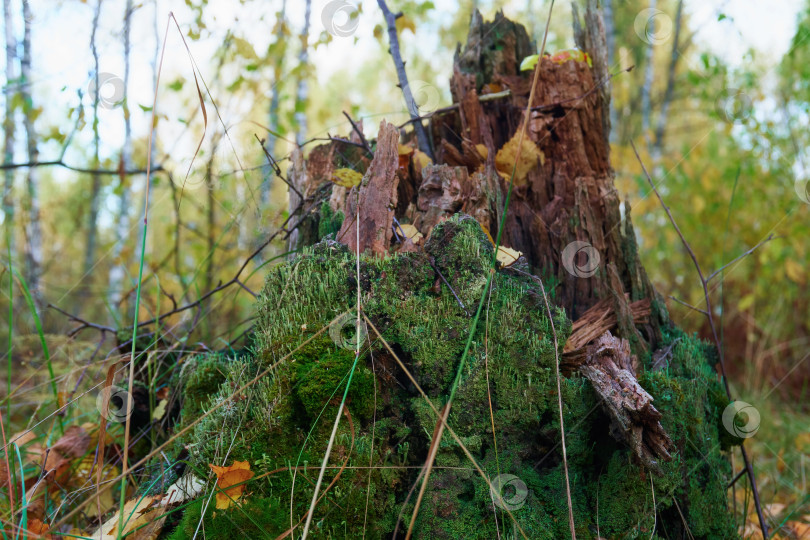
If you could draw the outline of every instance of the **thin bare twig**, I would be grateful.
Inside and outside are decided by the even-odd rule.
[[[687,252],[692,260],[698,274],[704,294],[704,300],[706,304],[706,314],[712,333],[718,355],[722,378],[727,397],[731,400],[731,393],[726,374],[722,344],[719,339],[714,321],[708,287],[708,282],[711,277],[705,278],[696,256],[690,245],[683,235],[674,218],[669,208],[664,202],[638,152],[632,140],[630,140],[630,144],[648,182],[666,213]],[[751,485],[757,514],[764,540],[769,540],[768,529],[763,514],[753,469],[742,442],[740,448]]]
[[[363,146],[371,156],[374,156],[374,153],[371,148],[362,131],[346,111],[343,111],[343,115],[347,118],[356,134],[358,135]]]
[[[708,276],[707,281],[711,281],[714,277],[733,264],[738,261],[753,253],[757,249],[764,244],[776,238],[772,233],[769,236],[754,246],[717,270]]]
[[[78,167],[67,164],[61,160],[40,161],[19,163],[14,163],[0,164],[0,170],[23,168],[48,167],[51,166],[61,167],[76,172],[101,175],[118,176],[121,174],[130,175],[144,174],[148,171],[145,169],[124,170],[98,169]],[[160,164],[151,169],[151,173],[165,170]]]
[[[284,178],[278,165],[275,159],[271,155],[264,145],[264,139],[260,139],[254,132],[254,136],[259,143],[261,147],[276,175],[278,177],[291,189],[297,194],[299,198],[303,201],[305,198],[296,187],[289,182],[286,178]]]
[[[708,315],[708,313],[704,310],[696,307],[675,297],[669,294],[669,298],[676,302],[704,315]]]
[[[389,40],[389,52],[393,59],[398,77],[399,85],[403,93],[411,119],[415,119],[419,117],[418,109],[408,80],[404,62],[401,55],[396,26],[396,21],[402,14],[395,14],[391,12],[384,0],[377,0],[378,5],[382,12],[386,21]],[[420,120],[414,123],[414,128],[417,138],[419,149],[426,154],[433,160],[433,153],[428,140],[427,134]]]
[[[111,327],[90,322],[83,319],[75,315],[71,314],[48,302],[47,307],[53,309],[74,321],[80,324],[80,326],[70,331],[67,335],[71,337],[80,331],[86,328],[90,328],[98,330],[103,333],[110,332],[114,334],[117,331]]]
[[[431,267],[439,276],[444,283],[448,288],[460,306],[467,316],[467,318],[471,316],[462,302],[452,287],[447,280],[440,271],[435,265],[434,257],[430,256],[428,260]]]

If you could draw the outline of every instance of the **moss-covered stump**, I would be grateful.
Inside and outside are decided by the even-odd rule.
[[[221,511],[208,504],[203,524],[208,537],[275,537],[295,526],[299,536],[354,357],[353,339],[357,281],[354,255],[328,238],[270,272],[259,303],[254,355],[237,359],[201,358],[185,367],[181,382],[183,402],[181,425],[186,425],[217,404],[225,402],[183,438],[193,470],[208,471],[208,465],[248,461],[255,474],[239,504]],[[438,419],[382,341],[388,343],[438,409],[447,399],[488,275],[493,246],[475,220],[459,215],[436,226],[423,252],[360,260],[361,307],[382,335],[370,328],[353,377],[310,533],[318,538],[391,538],[395,530],[404,536],[415,504],[417,479]],[[500,505],[453,438],[445,432],[416,523],[416,538],[508,538],[567,538],[569,534],[557,405],[554,340],[541,291],[532,280],[499,270],[494,276],[453,403],[448,423],[490,479],[503,489]],[[610,437],[608,422],[588,381],[577,375],[561,380],[569,472],[578,538],[649,538],[654,529],[659,538],[684,538],[687,525],[694,538],[731,538],[735,534],[724,491],[732,472],[719,443],[720,419],[725,404],[702,342],[674,330],[666,341],[677,341],[666,369],[641,369],[638,380],[653,397],[676,448],[672,461],[661,464],[662,476],[652,475],[633,460],[627,447]],[[190,538],[197,528],[207,496],[189,505],[171,538]],[[572,325],[558,308],[553,320],[561,350]],[[234,390],[268,368],[270,373],[234,399]],[[434,268],[444,276],[452,289],[442,282]],[[501,507],[507,506],[516,522]]]

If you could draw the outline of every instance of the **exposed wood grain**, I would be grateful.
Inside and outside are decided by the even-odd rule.
[[[387,253],[391,242],[394,213],[397,203],[397,189],[399,180],[396,173],[399,162],[398,148],[399,140],[399,131],[393,124],[383,121],[380,126],[375,154],[359,188],[359,207],[346,217],[337,238],[349,247],[352,252],[370,252],[376,255],[383,255]],[[359,246],[358,243],[358,226],[359,228]],[[354,196],[350,193],[349,200]]]

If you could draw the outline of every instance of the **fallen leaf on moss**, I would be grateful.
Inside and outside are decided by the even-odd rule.
[[[189,499],[192,499],[204,491],[205,485],[205,481],[192,474],[187,474],[179,479],[169,487],[165,496],[161,502],[162,505],[170,505],[182,502]]]
[[[503,246],[499,246],[497,253],[497,259],[504,267],[508,267],[515,263],[522,255],[522,252]]]
[[[234,501],[242,496],[246,486],[245,482],[253,477],[254,473],[250,469],[250,464],[246,461],[234,461],[233,465],[224,467],[208,464],[217,477],[217,486],[219,489],[216,493],[216,509],[226,509],[230,507]]]
[[[29,538],[35,538],[52,539],[52,535],[48,534],[49,526],[41,521],[42,520],[35,518],[31,518],[26,527],[29,534],[26,536]]]
[[[336,184],[343,187],[350,188],[357,186],[362,181],[363,175],[360,173],[351,169],[345,168],[334,170],[332,181]]]
[[[488,229],[486,226],[479,224],[489,240],[492,244],[494,247],[495,243],[495,242]]]
[[[160,420],[165,414],[168,401],[167,399],[162,399],[155,408],[153,412],[152,419],[155,420]]]
[[[515,163],[518,156],[518,151],[520,135],[520,130],[497,152],[495,159],[496,170],[504,179],[509,180],[514,168],[514,186],[519,187],[525,185],[528,174],[538,165],[538,159],[541,164],[544,162],[544,155],[537,147],[535,143],[524,136],[521,146],[522,148],[516,168]]]
[[[161,532],[165,517],[162,517],[166,510],[164,507],[159,506],[161,495],[137,497],[125,502],[123,513],[118,512],[90,536],[95,539],[102,540],[112,540],[118,538],[119,519],[123,514],[125,522],[122,529],[122,537],[126,536],[127,540],[155,540]]]
[[[412,224],[402,224],[397,228],[397,232],[404,234],[406,238],[410,239],[412,242],[417,243],[424,237]]]
[[[22,447],[36,438],[35,434],[30,430],[18,433],[11,436],[9,440],[9,444],[14,443],[19,447]]]

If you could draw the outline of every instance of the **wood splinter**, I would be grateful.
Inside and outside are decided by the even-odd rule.
[[[611,421],[610,433],[615,439],[626,442],[643,465],[660,476],[663,474],[659,464],[659,460],[670,461],[673,443],[660,422],[662,415],[652,404],[654,398],[638,383],[633,366],[634,360],[627,340],[615,337],[607,330],[595,341],[586,347],[586,362],[579,367],[579,372],[590,381]]]

